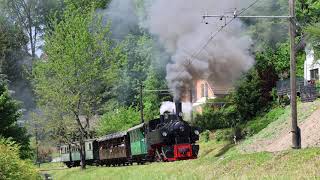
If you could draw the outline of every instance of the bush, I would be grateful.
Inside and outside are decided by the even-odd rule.
[[[243,127],[242,134],[244,134],[247,136],[251,136],[257,133],[268,126],[268,124],[269,124],[274,121],[280,116],[285,113],[285,108],[280,107],[276,107],[267,113],[263,115],[261,115],[248,122],[241,127]]]
[[[227,106],[229,107],[225,107],[218,109],[214,109],[209,107],[205,108],[202,114],[199,114],[195,117],[194,122],[195,125],[198,126],[203,129],[210,129],[208,130],[217,129],[229,128],[235,126],[239,120],[238,114],[235,108],[235,106]]]
[[[201,141],[205,142],[209,142],[210,138],[210,132],[211,131],[207,130],[202,133],[201,134],[200,139],[201,137]]]
[[[31,161],[21,160],[19,157],[19,146],[13,142],[7,139],[0,138],[0,179],[5,179],[3,180],[9,179],[16,180],[14,179],[25,180],[34,180],[41,179],[41,178],[38,172],[34,166],[32,165]]]
[[[225,129],[217,130],[215,134],[215,137],[217,141],[231,141],[233,138],[233,132],[231,128],[227,128],[229,129]]]
[[[236,136],[236,139],[239,140],[243,138],[244,136],[243,132],[241,128],[242,127],[237,126],[233,128],[230,128],[218,130],[216,131],[215,136],[216,140],[219,141],[232,141],[234,140],[234,136]]]
[[[135,125],[139,124],[140,120],[140,112],[136,109],[132,107],[127,107],[129,108],[123,107],[119,107],[118,109],[105,113],[100,120],[98,126],[98,134],[100,135],[104,135],[109,133],[113,133],[119,131],[125,130]]]

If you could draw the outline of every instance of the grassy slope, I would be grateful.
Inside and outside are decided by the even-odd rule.
[[[204,152],[198,160],[183,161],[170,163],[155,163],[147,165],[120,167],[90,167],[86,170],[82,171],[78,168],[59,170],[53,170],[48,172],[53,175],[53,179],[63,180],[64,179],[75,179],[79,180],[96,179],[211,179],[222,178],[229,179],[250,178],[254,179],[259,178],[285,178],[283,179],[291,178],[320,177],[320,148],[315,148],[300,150],[291,150],[278,153],[268,153],[264,152],[248,154],[239,154],[236,149],[232,148],[225,154],[221,154],[226,144],[222,143],[217,144],[212,142],[201,144]],[[215,155],[220,154],[220,156]]]
[[[239,145],[235,146],[224,142],[217,142],[213,140],[206,143],[200,141],[200,154],[197,160],[184,161],[169,163],[155,163],[147,165],[138,166],[114,167],[90,167],[86,170],[82,171],[78,168],[59,170],[52,170],[48,172],[53,175],[53,179],[78,179],[76,180],[89,179],[214,179],[218,178],[225,179],[255,179],[259,178],[276,179],[299,179],[307,177],[311,178],[320,177],[320,148],[314,148],[299,150],[291,150],[275,153],[260,152],[258,153],[246,153],[245,155],[241,149],[249,144],[254,144],[254,142],[260,139],[271,138],[284,127],[290,113],[289,108],[283,109],[275,109],[260,118],[265,121],[270,121],[268,126],[257,134],[249,138]],[[299,121],[301,121],[306,117],[311,114],[315,106],[319,106],[320,101],[309,104],[299,104]],[[258,126],[265,127],[265,124],[256,125]],[[273,118],[277,115],[281,115],[277,118]],[[47,165],[46,169],[51,165]]]
[[[249,146],[254,145],[256,145],[262,141],[271,140],[271,141],[281,135],[284,131],[287,132],[288,130],[288,126],[290,126],[290,121],[291,113],[290,108],[288,105],[287,107],[280,109],[282,108],[275,108],[273,109],[265,115],[261,117],[258,117],[255,121],[260,122],[264,121],[268,121],[268,125],[266,125],[264,129],[263,129],[259,132],[251,137],[246,139],[238,148],[245,152],[250,152],[254,150]],[[298,114],[298,123],[302,123],[308,117],[320,106],[320,100],[318,100],[313,102],[307,103],[298,103],[298,108],[297,106]]]

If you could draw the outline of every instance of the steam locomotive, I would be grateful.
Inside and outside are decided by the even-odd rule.
[[[128,129],[127,131],[119,132],[107,135],[99,138],[89,139],[85,141],[85,155],[86,163],[90,165],[103,165],[110,166],[127,165],[135,163],[142,164],[146,162],[163,161],[171,161],[193,159],[197,158],[199,147],[196,143],[199,139],[199,129],[192,126],[182,118],[182,106],[180,102],[176,102],[176,113],[164,112],[159,118],[148,121]],[[63,162],[69,167],[80,166],[79,142],[74,142],[70,144],[65,144],[60,147],[61,161]]]

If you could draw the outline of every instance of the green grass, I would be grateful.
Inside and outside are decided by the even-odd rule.
[[[195,160],[184,161],[165,163],[154,163],[146,165],[137,165],[121,167],[94,167],[90,166],[85,170],[81,170],[77,168],[58,170],[51,170],[47,172],[53,175],[53,179],[63,180],[74,179],[78,180],[105,179],[192,179],[260,179],[264,178],[271,179],[295,179],[320,177],[320,148],[313,148],[301,150],[292,150],[276,153],[269,153],[265,152],[245,154],[241,154],[233,147],[228,151],[221,153],[221,150],[228,144],[225,142],[218,142],[210,141],[206,143],[201,143],[201,148],[200,157]]]
[[[61,162],[55,162],[53,163],[44,163],[40,164],[40,168],[39,169],[43,171],[43,170],[54,169],[65,168],[66,166]]]
[[[286,117],[287,117],[289,108],[277,107],[275,107],[265,114],[257,117],[250,121],[245,125],[245,128],[249,136],[257,133],[261,131],[261,130],[265,128],[271,123],[275,121],[280,117],[283,115]]]

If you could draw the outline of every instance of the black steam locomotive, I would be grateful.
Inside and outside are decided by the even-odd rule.
[[[161,115],[160,118],[151,120],[140,124],[129,129],[123,132],[118,132],[94,139],[90,139],[85,142],[86,160],[88,164],[103,165],[126,165],[134,163],[134,162],[141,163],[157,161],[171,161],[193,159],[197,158],[199,147],[196,143],[199,139],[199,129],[191,126],[188,122],[184,121],[182,117],[182,110],[181,103],[176,103],[176,112],[175,114],[167,112]],[[61,146],[60,149],[62,160],[68,167],[76,166],[80,165],[79,143],[75,142],[74,143]]]
[[[176,103],[176,114],[164,113],[162,116],[161,114],[159,119],[155,119],[148,122],[146,127],[146,139],[149,146],[149,156],[153,157],[157,160],[172,161],[186,159],[191,159],[196,158],[199,150],[199,145],[194,144],[199,140],[199,129],[191,126],[187,122],[182,119],[182,110],[181,103]]]

